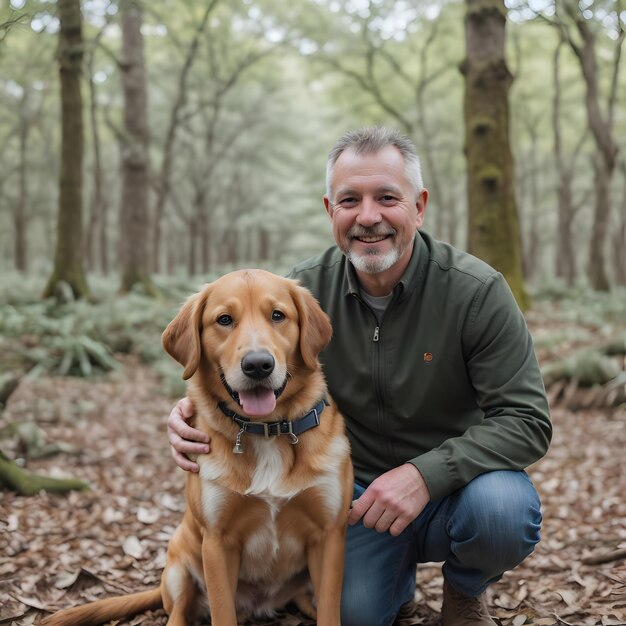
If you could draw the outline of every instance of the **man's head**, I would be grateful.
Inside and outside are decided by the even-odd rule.
[[[397,282],[408,263],[412,250],[415,231],[422,225],[428,193],[423,187],[419,159],[414,145],[409,139],[392,129],[374,127],[349,132],[340,139],[330,153],[327,166],[327,193],[324,197],[324,203],[332,223],[335,240],[360,274],[378,275],[380,279],[388,274],[390,283]]]
[[[419,157],[414,143],[408,138],[395,129],[377,126],[363,128],[350,131],[343,135],[336,143],[329,154],[326,169],[326,194],[331,198],[332,186],[332,174],[335,163],[344,151],[351,150],[357,154],[375,154],[387,146],[393,146],[400,152],[406,165],[406,177],[415,189],[416,193],[422,190],[423,182]]]

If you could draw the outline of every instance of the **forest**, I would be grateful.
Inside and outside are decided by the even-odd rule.
[[[501,626],[626,625],[626,478],[621,460],[626,438],[626,0],[297,0],[2,0],[0,14],[0,624],[32,625],[49,611],[104,595],[147,588],[158,582],[168,540],[184,509],[184,477],[171,460],[164,424],[173,405],[186,392],[179,367],[162,350],[159,336],[186,297],[233,268],[259,267],[285,275],[293,265],[334,244],[323,202],[327,154],[338,137],[349,129],[377,125],[396,127],[417,145],[429,198],[424,231],[488,262],[505,276],[530,327],[551,406],[555,435],[548,455],[528,470],[544,503],[543,539],[535,553],[488,592],[492,614]],[[417,613],[402,624],[438,624],[441,601],[441,563],[419,567],[416,591]],[[310,624],[290,606],[270,624]],[[119,624],[165,625],[161,610]]]

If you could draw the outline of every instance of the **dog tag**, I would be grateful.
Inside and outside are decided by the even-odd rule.
[[[244,432],[245,432],[243,428],[237,434],[235,446],[233,448],[233,453],[238,454],[243,454],[245,450],[242,444],[241,439]]]

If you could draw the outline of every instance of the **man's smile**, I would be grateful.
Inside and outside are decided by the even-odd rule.
[[[387,235],[364,236],[357,236],[353,238],[359,241],[366,243],[377,243],[384,240],[392,235],[386,234]]]

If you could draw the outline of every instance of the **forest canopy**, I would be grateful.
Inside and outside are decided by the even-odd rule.
[[[86,0],[81,3],[82,41],[69,52],[79,55],[83,148],[81,172],[82,208],[80,243],[63,243],[63,254],[80,251],[86,271],[120,275],[121,286],[159,273],[205,275],[244,265],[261,265],[282,271],[332,242],[322,203],[325,158],[335,138],[350,128],[379,123],[396,127],[416,141],[430,198],[425,228],[435,236],[467,249],[475,226],[468,226],[467,142],[463,106],[467,11],[488,4],[456,1],[316,0],[287,4],[269,0],[151,2]],[[599,290],[626,283],[626,78],[621,56],[626,15],[622,0],[509,1],[499,9],[506,17],[506,56],[510,77],[509,102],[514,191],[519,219],[519,238],[524,279],[530,284],[557,276],[568,284],[588,281]],[[11,0],[0,11],[0,268],[49,274],[58,239],[59,181],[62,154],[60,9],[71,1]]]

